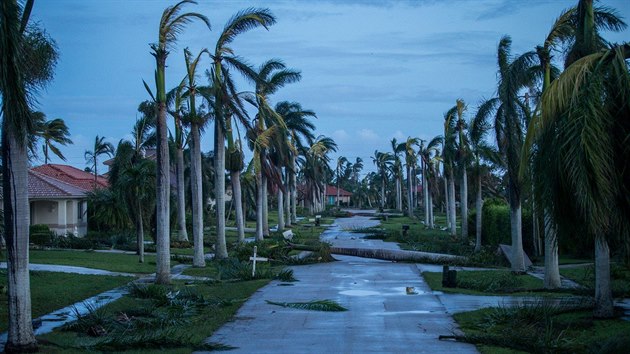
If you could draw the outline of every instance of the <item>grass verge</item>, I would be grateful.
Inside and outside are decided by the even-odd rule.
[[[32,311],[33,318],[36,318],[111,289],[124,285],[134,279],[129,277],[111,276],[83,275],[52,272],[30,272]],[[8,321],[6,288],[2,288],[0,299],[0,332],[6,331]],[[0,284],[6,287],[7,280],[6,270],[0,271]]]
[[[156,272],[156,259],[154,255],[145,255],[145,263],[139,263],[138,256],[131,254],[101,252],[77,250],[30,250],[30,263],[39,264],[51,264],[75,266],[106,270],[115,272],[136,273],[144,274]]]
[[[442,287],[442,272],[426,272],[422,273],[425,280],[432,290],[450,293],[457,293],[475,295],[532,295],[532,291],[543,289],[543,284],[542,280],[526,274],[522,275],[516,275],[507,270],[487,271],[457,271],[457,288],[446,288]],[[537,291],[535,295],[541,295],[546,294]],[[555,293],[553,295],[557,296],[559,294]]]

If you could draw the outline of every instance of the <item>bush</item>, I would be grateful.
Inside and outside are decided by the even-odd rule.
[[[506,202],[499,199],[493,198],[485,201],[482,210],[482,245],[485,245],[496,248],[499,244],[511,244],[510,208]],[[531,254],[532,248],[531,239],[532,241],[532,215],[530,209],[522,209],[522,224],[523,244],[526,252]],[[476,210],[471,210],[468,217],[469,225],[469,236],[472,241],[476,236]]]
[[[49,245],[52,239],[55,235],[50,229],[47,225],[41,224],[37,224],[35,225],[31,225],[29,229],[29,234],[30,242],[36,245],[41,247]]]

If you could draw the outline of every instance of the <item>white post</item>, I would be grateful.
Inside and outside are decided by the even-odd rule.
[[[252,273],[252,277],[256,276],[255,275],[256,266],[257,250],[257,246],[254,246],[253,263]]]

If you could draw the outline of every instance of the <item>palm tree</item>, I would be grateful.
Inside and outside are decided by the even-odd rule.
[[[484,166],[482,163],[484,159],[488,159],[496,153],[485,141],[485,136],[487,132],[491,127],[486,119],[486,115],[481,106],[475,115],[468,124],[467,139],[469,143],[470,153],[473,164],[472,168],[473,174],[473,180],[476,181],[476,225],[475,252],[481,251],[482,237],[482,212],[483,206],[482,181],[482,177],[484,173]]]
[[[413,205],[414,207],[413,198],[413,184],[412,180],[416,177],[412,177],[412,171],[414,170],[417,163],[417,157],[415,151],[413,147],[419,144],[419,138],[414,138],[408,137],[405,143],[405,159],[407,171],[407,213],[408,217],[412,218],[414,214]]]
[[[289,151],[287,170],[288,190],[289,195],[288,202],[290,211],[286,212],[289,216],[287,220],[291,223],[297,223],[297,218],[296,212],[297,204],[297,165],[298,151],[305,151],[307,146],[311,146],[315,137],[313,134],[315,127],[313,123],[308,120],[308,118],[316,118],[316,114],[310,110],[304,110],[299,103],[295,102],[282,101],[276,104],[275,109],[276,113],[282,117],[286,125],[290,143],[294,148]]]
[[[260,201],[262,208],[262,232],[264,236],[268,236],[267,192],[268,180],[279,187],[279,194],[284,188],[281,182],[281,178],[271,164],[267,161],[269,149],[273,146],[278,153],[287,150],[288,145],[286,124],[281,115],[274,111],[269,102],[269,96],[287,84],[296,82],[301,79],[301,75],[298,71],[287,69],[285,64],[281,60],[274,59],[264,62],[258,69],[257,73],[258,81],[256,85],[256,103],[258,110],[256,127],[253,133],[256,138],[256,144],[254,144],[254,154],[261,162],[255,164],[259,183],[258,187],[262,192]],[[276,139],[270,139],[273,135]],[[278,212],[282,212],[281,207]],[[260,135],[261,139],[257,139]]]
[[[185,179],[184,174],[185,167],[184,160],[184,150],[188,139],[184,128],[182,124],[182,104],[184,100],[182,97],[185,81],[183,80],[179,85],[170,91],[167,95],[168,106],[172,105],[172,109],[168,109],[168,113],[174,118],[174,136],[176,163],[177,207],[178,241],[188,241],[188,235],[186,227]]]
[[[442,136],[436,136],[428,142],[425,148],[424,140],[420,140],[419,152],[418,152],[421,159],[422,167],[422,174],[423,182],[422,180],[423,189],[425,212],[425,225],[430,228],[434,228],[434,223],[432,215],[433,206],[431,188],[434,183],[430,177],[436,173],[434,166],[435,159],[439,154],[438,147],[442,142]]]
[[[511,40],[509,36],[504,36],[500,41],[497,52],[498,60],[498,82],[497,96],[487,100],[481,104],[480,109],[483,115],[489,116],[494,111],[494,122],[495,134],[500,154],[506,165],[507,173],[512,245],[512,272],[524,272],[525,268],[522,235],[521,206],[523,187],[523,179],[519,177],[521,155],[524,139],[524,127],[530,114],[527,102],[523,102],[518,95],[520,90],[531,85],[536,78],[537,73],[534,69],[533,64],[536,58],[536,52],[527,52],[513,59],[510,54]]]
[[[340,205],[340,192],[339,192],[341,176],[341,170],[344,165],[348,162],[347,158],[343,156],[339,156],[337,160],[336,169],[336,187],[337,191],[336,200],[336,206],[339,207]]]
[[[461,177],[460,190],[461,225],[462,240],[466,240],[468,237],[468,186],[467,171],[469,148],[468,138],[466,132],[466,123],[463,118],[463,115],[467,108],[467,107],[462,99],[457,99],[456,104],[456,115],[457,113],[456,130],[458,139],[457,144],[458,165]]]
[[[1,141],[2,155],[4,237],[7,245],[8,335],[5,347],[5,352],[34,351],[38,350],[32,327],[30,285],[28,265],[29,235],[28,173],[28,149],[29,135],[34,134],[32,113],[29,94],[47,83],[52,77],[57,58],[54,41],[45,36],[37,43],[29,47],[28,37],[41,30],[35,25],[26,29],[33,4],[32,0],[26,1],[22,10],[16,0],[0,1],[0,81],[0,93],[2,97],[2,137]],[[30,56],[29,60],[25,60],[25,55]]]
[[[630,57],[630,44],[607,47],[597,28],[620,29],[625,27],[625,23],[617,19],[615,28],[603,22],[597,25],[592,1],[583,0],[578,3],[575,20],[575,39],[568,53],[565,63],[566,69],[544,92],[541,106],[542,120],[535,126],[537,137],[553,132],[555,139],[534,139],[549,158],[548,163],[540,169],[537,179],[550,181],[554,187],[544,189],[542,201],[551,212],[559,233],[585,233],[595,241],[595,303],[594,316],[599,317],[613,317],[613,303],[610,281],[610,259],[608,241],[615,234],[627,239],[630,227],[627,216],[630,212],[630,199],[618,197],[627,195],[630,153],[627,147],[627,137],[630,133],[628,124],[630,113],[627,103],[630,99],[630,77],[626,60]]]
[[[110,143],[105,141],[105,137],[100,137],[96,135],[93,150],[85,150],[84,156],[87,161],[87,163],[91,165],[91,169],[94,174],[94,185],[96,188],[96,185],[98,174],[97,170],[98,166],[98,157],[102,155],[113,156],[115,151],[114,146]]]
[[[391,167],[393,176],[395,181],[395,197],[396,209],[402,211],[402,162],[400,161],[399,154],[404,151],[405,147],[404,143],[399,144],[395,138],[390,141],[392,149],[393,157],[394,158],[393,163]]]
[[[214,135],[215,147],[214,151],[216,214],[216,221],[217,235],[215,256],[220,259],[227,258],[227,250],[225,236],[225,140],[227,118],[226,113],[231,104],[227,95],[229,74],[226,65],[242,73],[245,77],[252,78],[256,76],[251,69],[235,56],[233,49],[228,47],[238,35],[252,29],[261,26],[266,29],[275,22],[275,18],[268,9],[249,9],[239,12],[228,21],[217,41],[214,52],[211,56],[213,60],[212,85],[215,89],[214,106],[215,123],[214,128]]]
[[[166,121],[167,105],[165,75],[166,61],[170,50],[177,40],[178,35],[183,31],[184,27],[194,19],[200,19],[210,30],[210,21],[204,16],[197,13],[181,13],[183,5],[197,3],[191,0],[183,0],[173,6],[167,7],[163,12],[158,30],[158,42],[151,45],[152,54],[156,61],[155,81],[156,89],[155,97],[151,92],[148,85],[144,83],[145,87],[157,105],[157,132],[158,142],[156,159],[157,165],[156,183],[157,203],[157,221],[156,230],[157,234],[156,241],[157,261],[156,284],[170,284],[170,226],[169,222],[170,208],[170,169]]]
[[[331,138],[319,135],[308,149],[303,151],[303,159],[301,162],[302,167],[300,171],[303,177],[305,187],[304,191],[306,200],[309,200],[310,214],[321,211],[323,205],[322,194],[325,190],[327,182],[326,175],[331,175],[329,163],[331,159],[327,154],[337,151],[337,145]]]
[[[34,136],[43,139],[42,149],[44,154],[45,164],[48,164],[49,158],[49,151],[64,161],[66,161],[66,158],[55,143],[65,146],[73,143],[71,139],[69,139],[69,130],[63,119],[58,118],[51,120],[46,120],[45,115],[41,112],[33,112],[33,118],[35,122],[35,129]]]
[[[456,133],[456,122],[455,117],[457,110],[457,106],[455,106],[445,113],[444,120],[444,134],[442,142],[442,148],[443,168],[444,172],[446,197],[447,203],[449,231],[451,236],[456,236],[456,211],[455,186],[454,163],[456,159],[457,150]]]
[[[188,49],[184,49],[184,54],[187,72],[185,80],[187,80],[185,95],[188,97],[188,111],[185,119],[190,123],[191,149],[190,147],[191,170],[192,221],[193,236],[194,244],[193,267],[205,267],[205,260],[203,242],[203,210],[201,160],[201,132],[203,127],[207,121],[207,116],[197,111],[196,102],[196,98],[198,94],[196,80],[196,71],[202,54],[209,53],[204,48],[194,59],[192,54]]]
[[[394,159],[393,154],[380,152],[376,149],[372,158],[373,162],[376,166],[379,172],[379,176],[381,181],[381,187],[380,206],[382,212],[386,205],[385,188],[387,180],[387,171],[393,163]]]

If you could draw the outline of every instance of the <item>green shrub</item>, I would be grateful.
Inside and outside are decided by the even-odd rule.
[[[50,245],[52,238],[56,235],[50,229],[47,225],[41,224],[37,224],[35,225],[31,225],[29,229],[29,236],[30,242],[36,245],[41,247]]]
[[[484,292],[499,292],[510,291],[522,286],[522,280],[517,276],[509,272],[487,272],[487,274],[483,274],[483,276],[462,278],[458,279],[456,287]]]
[[[496,248],[500,244],[511,244],[510,208],[506,202],[495,198],[485,200],[482,210],[482,244]],[[522,227],[523,243],[525,250],[528,254],[532,254],[532,215],[530,209],[522,209]],[[469,236],[472,241],[476,236],[476,215],[477,211],[473,209],[469,213],[468,219],[469,225]]]

